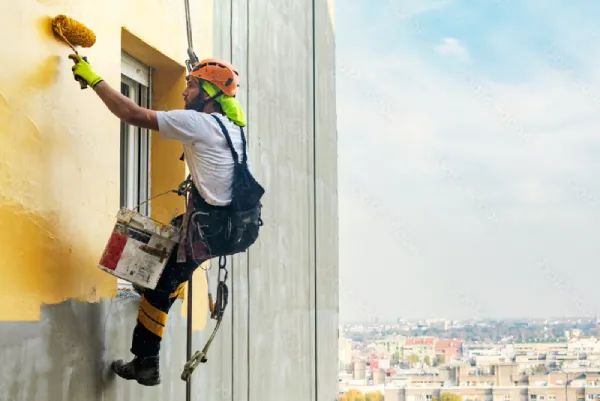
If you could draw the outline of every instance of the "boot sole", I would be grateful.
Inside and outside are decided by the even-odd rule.
[[[147,386],[155,386],[160,384],[160,380],[156,381],[153,380],[135,379],[140,385]]]
[[[140,379],[133,377],[124,376],[119,373],[116,368],[115,363],[111,364],[111,370],[119,377],[128,381],[135,381],[139,384],[145,386],[155,386],[160,385],[161,381],[160,379],[156,380],[150,379]]]

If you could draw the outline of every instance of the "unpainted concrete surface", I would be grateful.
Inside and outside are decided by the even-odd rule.
[[[0,353],[0,401],[127,401],[136,399],[145,400],[185,400],[185,383],[179,378],[185,362],[185,332],[186,323],[179,313],[172,313],[169,317],[161,359],[162,384],[151,388],[141,386],[134,382],[125,381],[111,374],[109,366],[113,359],[132,359],[129,349],[140,296],[120,297],[94,304],[72,301],[54,305],[47,305],[42,308],[40,321],[23,323],[0,323],[1,348]]]

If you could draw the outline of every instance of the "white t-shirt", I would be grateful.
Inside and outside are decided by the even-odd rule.
[[[173,110],[171,111],[157,111],[157,117],[160,134],[163,138],[177,140],[183,143],[185,159],[189,168],[192,179],[204,199],[210,204],[220,206],[228,205],[231,200],[231,190],[234,162],[226,140],[219,125],[212,115],[192,110]],[[241,129],[230,120],[221,114],[214,113],[225,125],[241,163],[243,155],[241,133]]]

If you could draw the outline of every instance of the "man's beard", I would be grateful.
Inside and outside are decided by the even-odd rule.
[[[190,102],[186,103],[185,108],[187,110],[192,110],[200,112],[202,112],[204,108],[207,103],[208,102],[200,97],[202,96],[199,96]]]

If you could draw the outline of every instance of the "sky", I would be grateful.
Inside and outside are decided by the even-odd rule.
[[[335,0],[339,188],[340,272],[340,321],[407,318],[485,319],[590,316],[600,313],[600,23],[600,1],[519,0],[457,1],[447,0]]]

